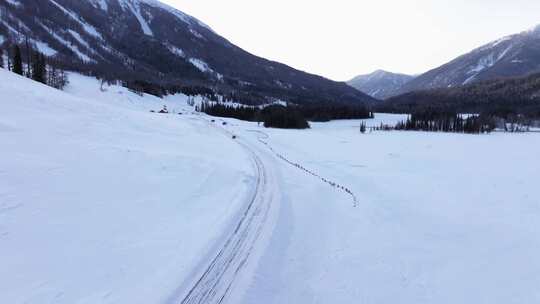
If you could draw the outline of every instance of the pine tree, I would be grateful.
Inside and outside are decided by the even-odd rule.
[[[57,88],[62,90],[68,83],[68,79],[67,75],[63,69],[60,69],[58,73],[57,82]]]
[[[363,134],[367,133],[366,132],[366,126],[365,122],[362,122],[360,128],[360,132]]]
[[[50,63],[50,67],[47,71],[47,84],[52,87],[57,88],[57,75],[56,68],[54,62],[52,62]]]
[[[34,56],[33,64],[32,69],[32,73],[31,78],[36,81],[45,84],[47,84],[46,77],[46,62],[45,57],[42,53],[36,52]]]
[[[12,71],[12,66],[10,54],[8,49],[7,56],[7,69],[10,71]]]
[[[20,75],[23,75],[23,71],[22,58],[21,51],[18,45],[15,45],[14,49],[13,68],[13,72]]]

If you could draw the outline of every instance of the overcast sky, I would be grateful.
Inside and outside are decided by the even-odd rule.
[[[506,35],[520,32],[540,23],[540,0],[334,0],[328,1],[308,0],[161,0],[201,20],[233,43],[254,54],[284,63],[296,68],[337,80],[347,80],[359,74],[369,73],[377,69],[413,74],[425,72],[481,45]]]

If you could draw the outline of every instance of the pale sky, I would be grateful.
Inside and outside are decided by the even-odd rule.
[[[236,45],[258,56],[284,63],[298,69],[317,74],[336,80],[347,80],[359,74],[369,73],[377,69],[413,74],[421,73],[438,66],[481,45],[504,36],[526,30],[540,23],[540,0],[335,0],[329,1],[303,0],[160,0],[199,19]]]

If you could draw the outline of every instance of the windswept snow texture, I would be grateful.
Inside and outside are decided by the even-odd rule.
[[[360,121],[339,121],[327,123],[312,123],[312,130],[295,131],[258,128],[255,124],[230,121],[230,130],[256,130],[266,133],[264,140],[277,152],[317,174],[351,189],[358,197],[358,207],[352,207],[350,197],[337,188],[333,188],[285,162],[281,163],[287,199],[282,205],[274,236],[242,301],[235,303],[377,303],[384,304],[407,303],[424,304],[487,303],[540,303],[540,190],[538,186],[540,134],[496,134],[479,136],[471,135],[413,132],[375,132],[362,135],[359,131]],[[394,123],[405,117],[390,115],[377,115],[377,120],[367,120],[367,125],[377,125],[382,121]],[[259,133],[245,132],[241,136],[257,137]]]
[[[206,265],[207,254],[212,253],[243,212],[255,180],[249,157],[242,148],[195,115],[189,114],[185,96],[173,96],[164,100],[146,95],[141,97],[117,86],[104,86],[105,92],[100,92],[100,81],[72,74],[66,94],[0,69],[0,91],[2,95],[0,123],[0,259],[0,303],[53,303],[58,304],[89,303],[165,303],[187,281],[191,279],[198,265]],[[150,109],[159,110],[166,103],[171,112],[183,111],[184,115],[149,113]]]

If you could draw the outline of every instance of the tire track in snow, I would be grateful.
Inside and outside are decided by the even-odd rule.
[[[315,177],[319,179],[323,182],[345,193],[351,197],[353,203],[353,207],[358,207],[358,201],[357,197],[351,189],[324,177],[306,168],[300,164],[295,162],[291,161],[287,158],[275,150],[266,140],[270,138],[268,134],[262,131],[256,130],[249,130],[247,131],[257,133],[263,136],[264,138],[258,137],[258,141],[265,145],[274,154],[280,159],[302,171],[307,174]]]
[[[268,221],[276,188],[273,188],[269,175],[264,163],[256,152],[246,144],[240,141],[235,141],[241,146],[250,153],[251,157],[256,169],[257,178],[254,194],[234,230],[219,251],[194,285],[180,303],[183,304],[201,304],[224,303],[229,295],[232,288],[252,254],[257,243]],[[233,134],[223,129],[218,127],[218,129],[232,136]]]

